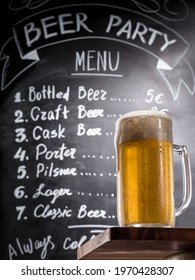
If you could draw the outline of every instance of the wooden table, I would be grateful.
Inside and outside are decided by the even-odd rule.
[[[91,240],[87,242],[80,247],[77,252],[77,258],[81,260],[101,260],[106,259],[110,260],[119,259],[131,259],[135,260],[152,259],[164,259],[171,255],[180,253],[188,251],[195,251],[195,228],[144,228],[128,227],[124,228],[120,227],[114,227],[106,230]]]

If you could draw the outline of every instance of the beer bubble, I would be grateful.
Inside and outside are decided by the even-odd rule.
[[[118,209],[120,224],[123,225],[151,223],[168,224],[172,224],[173,215],[171,198],[173,193],[172,166],[168,163],[172,162],[172,133],[172,124],[171,119],[167,116],[158,112],[152,112],[142,111],[140,112],[127,114],[118,120],[116,126],[116,138],[115,136],[118,165],[119,169],[117,175],[117,181],[119,198]]]

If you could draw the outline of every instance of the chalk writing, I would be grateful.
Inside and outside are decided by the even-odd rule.
[[[167,0],[161,3],[159,0],[146,1],[142,0],[132,0],[128,1],[130,7],[133,2],[135,5],[134,9],[136,10],[136,8],[141,11],[145,13],[157,15],[162,18],[171,21],[181,21],[187,18],[189,11],[188,7],[185,1],[183,0],[179,0],[177,1],[177,5],[173,5],[175,4],[174,0]],[[49,0],[30,0],[26,1],[20,0],[11,0],[9,4],[10,9],[13,10],[18,10],[27,9],[32,10],[37,9],[42,6],[51,1]]]
[[[69,86],[67,87],[65,92],[60,91],[56,91],[56,89],[55,85],[43,85],[41,90],[39,91],[38,92],[34,86],[29,86],[28,94],[28,98],[29,102],[32,102],[45,100],[62,99],[69,102],[70,88]],[[17,92],[15,96],[15,102],[19,102],[20,99],[21,101],[21,96],[20,98],[21,93],[19,92]]]
[[[54,163],[52,162],[48,165],[46,165],[42,163],[38,163],[36,167],[36,178],[45,177],[50,177],[67,176],[76,176],[77,174],[77,168],[73,167],[69,167],[65,168],[55,167]]]
[[[56,17],[57,16],[53,16],[42,18],[41,18],[37,26],[34,21],[27,24],[23,27],[25,39],[26,43],[28,47],[32,47],[34,43],[35,43],[42,37],[46,40],[50,38],[57,37],[60,33],[60,35],[65,36],[68,34],[73,34],[78,33],[84,30],[90,33],[93,33],[93,30],[92,30],[88,27],[86,22],[88,18],[88,15],[84,13],[77,13],[74,15],[70,13],[65,13],[67,14],[60,14]],[[50,31],[51,27],[57,28],[57,29]]]
[[[79,136],[85,136],[83,135],[92,136],[100,136],[102,135],[102,131],[101,127],[91,128],[86,128],[84,124],[83,123],[79,123],[78,125],[77,134]]]
[[[157,59],[157,66],[159,70],[163,69],[173,69],[184,57],[189,47],[188,42],[173,30],[152,18],[152,14],[165,15],[170,14],[175,19],[179,19],[179,10],[186,15],[188,11],[185,1],[178,1],[180,7],[178,11],[173,11],[172,0],[165,1],[164,5],[155,0],[151,4],[140,1],[130,1],[134,6],[143,12],[138,14],[136,9],[125,9],[121,10],[119,7],[96,4],[83,4],[79,6],[64,6],[60,8],[53,8],[34,15],[19,22],[14,26],[14,37],[5,43],[0,53],[1,58],[9,57],[9,63],[13,60],[12,55],[9,51],[10,44],[17,44],[16,49],[19,49],[20,54],[17,59],[29,58],[31,62],[18,73],[16,68],[9,77],[3,70],[1,89],[4,89],[20,75],[24,71],[39,61],[38,50],[45,47],[63,42],[67,42],[84,39],[100,39],[109,40],[129,45],[142,50],[150,54]],[[74,71],[69,75],[74,76],[102,76],[123,78],[123,74],[120,71],[120,66],[121,56],[120,51],[88,49],[75,52]],[[101,12],[102,7],[105,12],[105,21],[101,23],[98,16]],[[10,65],[6,59],[4,70],[9,71]],[[169,84],[170,90],[173,90],[171,85],[164,73],[161,73]],[[89,13],[89,8],[95,9],[96,13]],[[193,69],[186,63],[189,72]],[[119,15],[121,11],[125,12],[123,16]],[[64,98],[60,93],[58,98]],[[164,8],[164,13],[161,13],[162,7]],[[83,12],[78,11],[80,6]],[[173,56],[168,56],[171,51]]]
[[[16,241],[14,245],[13,244],[9,244],[8,246],[9,254],[9,259],[11,260],[16,258],[17,256],[19,259],[21,254],[23,256],[28,255],[33,255],[34,252],[37,251],[40,253],[40,257],[41,259],[45,259],[47,257],[48,251],[53,251],[55,247],[55,245],[53,241],[52,242],[52,237],[53,236],[49,235],[40,240],[34,240],[34,241],[30,238],[24,243],[23,244],[19,238],[16,238]]]
[[[68,117],[69,110],[68,110],[66,105],[59,104],[56,109],[50,110],[42,110],[40,107],[36,106],[31,109],[31,113],[30,116],[33,121],[37,121],[41,120],[46,121],[50,121],[59,120],[62,115],[63,119],[67,119]],[[20,123],[21,121],[22,115],[21,117],[20,115]]]
[[[44,129],[43,127],[39,126],[35,126],[32,132],[32,135],[35,140],[48,139],[59,138],[57,139],[65,138],[65,127],[61,127],[63,126],[60,124],[58,124],[56,129],[48,130],[50,129]],[[21,139],[17,141],[21,142],[24,140],[25,140],[24,130],[22,130],[17,136],[18,138],[16,139]]]
[[[88,240],[88,236],[87,235],[83,235],[79,240],[72,240],[72,238],[70,237],[66,237],[63,243],[63,249],[66,250],[75,250],[80,247]],[[94,238],[95,236],[96,235],[92,235],[90,239]]]
[[[53,220],[55,219],[64,218],[70,218],[72,215],[72,209],[68,209],[70,208],[67,206],[62,207],[64,208],[57,207],[59,208],[51,208],[51,207],[48,203],[46,206],[42,204],[40,204],[35,207],[33,214],[38,220],[38,218],[42,218],[44,219],[49,218]]]
[[[68,157],[72,159],[75,159],[76,148],[69,148],[64,144],[66,143],[62,143],[60,147],[59,148],[52,151],[51,149],[50,151],[46,144],[41,143],[36,146],[36,157],[35,155],[36,160],[38,160],[42,159],[42,158],[46,160],[57,159],[62,161],[63,160]]]
[[[41,183],[38,188],[37,187],[35,194],[34,192],[33,198],[37,198],[42,196],[47,197],[52,197],[51,202],[53,204],[55,203],[58,198],[66,195],[67,196],[72,196],[72,194],[73,194],[69,188],[52,189],[48,188],[45,189],[45,184],[43,183]]]
[[[120,59],[120,53],[118,50],[115,55],[110,51],[104,51],[102,52],[93,50],[89,50],[87,51],[83,51],[79,52],[79,51],[75,53],[75,70],[76,72],[81,71],[96,71],[100,72],[107,71],[117,71],[119,67]]]
[[[132,0],[121,5],[115,1],[111,4],[86,3],[65,5],[60,7],[48,0],[11,0],[9,4],[10,9],[16,11],[23,9],[32,10],[12,26],[13,33],[0,51],[2,72],[1,89],[7,88],[4,106],[10,105],[11,113],[3,109],[2,128],[5,150],[1,149],[5,165],[6,190],[11,188],[13,206],[11,212],[11,223],[16,224],[13,233],[8,233],[7,253],[10,259],[38,257],[42,259],[49,258],[63,250],[67,254],[73,256],[73,252],[88,240],[109,227],[116,226],[116,181],[114,139],[114,126],[116,119],[124,113],[136,109],[147,109],[169,111],[178,102],[186,97],[179,94],[182,86],[191,96],[195,93],[193,68],[185,57],[190,45],[178,31],[179,22],[187,16],[189,11],[184,0],[179,0],[176,8],[171,0],[161,2],[157,0],[150,1]],[[177,74],[178,69],[184,69],[185,75],[180,78]],[[39,8],[49,3],[49,9],[41,10]],[[178,21],[177,30],[170,21]],[[19,77],[25,80],[16,83]],[[8,87],[13,83],[10,93]],[[7,143],[11,144],[9,151]],[[161,18],[162,22],[156,21]]]
[[[80,100],[87,99],[89,101],[104,101],[108,98],[106,98],[107,92],[105,90],[101,89],[95,89],[91,88],[87,89],[83,86],[80,86],[78,89],[78,99]]]
[[[49,2],[51,0],[29,0],[25,1],[21,0],[11,0],[9,4],[10,9],[13,10],[20,10],[25,8],[30,9],[35,9],[40,7]]]

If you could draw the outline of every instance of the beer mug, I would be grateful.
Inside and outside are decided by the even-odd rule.
[[[172,120],[165,112],[150,111],[136,111],[128,113],[119,118],[116,123],[115,143],[116,155],[117,181],[117,210],[119,226],[156,227],[171,227],[175,226],[175,217],[181,214],[188,206],[190,202],[192,189],[190,163],[187,151],[186,146],[182,145],[173,145],[172,126]],[[177,209],[175,209],[174,192],[174,178],[173,155],[173,151],[176,151],[180,156],[182,168],[183,186],[183,200]]]

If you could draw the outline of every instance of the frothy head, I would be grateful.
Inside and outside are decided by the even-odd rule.
[[[172,121],[170,117],[166,113],[152,110],[147,110],[143,111],[133,111],[126,114],[119,118],[116,123],[115,143],[122,143],[141,139],[145,139],[147,140],[152,139],[163,140],[172,142],[173,138],[172,133]]]

